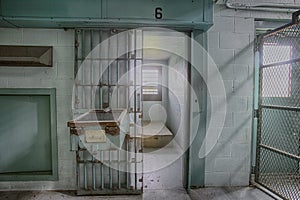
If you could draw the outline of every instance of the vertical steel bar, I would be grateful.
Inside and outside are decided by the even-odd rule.
[[[101,183],[101,189],[104,189],[104,168],[103,170],[104,166],[103,167],[104,159],[103,152],[101,149],[100,154],[100,158],[101,164],[100,169]]]
[[[120,151],[121,150],[117,149],[117,153],[118,155],[117,154],[118,160],[118,164],[117,162],[118,166],[118,178],[117,176],[118,184],[118,188],[120,189],[121,188],[120,173]]]
[[[130,42],[129,39],[130,41],[129,30],[127,33],[127,56],[126,54],[127,58],[126,67],[127,85],[126,88],[127,92],[126,90],[127,96],[126,100],[127,102],[126,101],[127,107],[127,109],[130,113],[130,103],[129,99],[130,82],[129,70],[130,68],[129,69],[130,61],[130,54],[129,49],[130,51],[129,46]]]
[[[130,185],[129,183],[130,181],[130,169],[129,154],[129,150],[130,152],[129,145],[129,137],[126,137],[126,169],[127,167],[126,172],[126,188],[128,189]]]
[[[140,98],[140,110],[142,118],[140,119],[141,121],[141,125],[140,123],[141,129],[141,134],[140,132],[141,138],[141,145],[140,143],[141,153],[140,151],[141,155],[141,176],[142,182],[141,189],[143,193],[144,182],[143,179],[143,174],[144,164],[143,159],[144,161],[143,146],[143,130],[142,126],[143,120],[143,107],[142,96]],[[142,44],[141,48],[142,64],[143,67],[143,58],[144,36],[144,31],[142,31],[141,46]],[[140,92],[141,96],[143,93],[142,88],[143,83],[142,68],[141,69],[141,73],[140,71],[141,77],[140,83],[141,87]]]
[[[95,169],[94,156],[92,155],[91,154],[92,158],[92,187],[94,191],[96,188],[96,179],[95,176],[96,178]]]
[[[137,61],[136,63],[137,50],[136,52],[137,44],[137,33],[135,29],[134,32],[134,67],[133,65],[134,69],[134,155],[135,175],[134,173],[135,180],[135,184],[134,188],[137,189],[137,138],[136,140],[137,134],[137,110],[136,106],[137,102],[137,91],[136,93],[137,85],[136,83],[137,79],[137,74],[136,67]]]
[[[107,70],[108,74],[107,72],[108,76],[108,81],[107,86],[108,84],[107,88],[108,86],[108,95],[107,93],[108,97],[108,107],[112,106],[110,104],[110,90],[111,88],[110,83],[111,85],[110,80],[110,76],[111,78],[110,71],[110,63],[111,65],[110,58],[110,47],[111,37],[110,39],[111,35],[111,31],[109,36],[110,36],[108,39],[108,60],[107,58],[108,62]]]
[[[109,188],[112,189],[112,185],[113,179],[112,180],[113,177],[111,163],[112,165],[111,154],[111,149],[109,149]]]
[[[117,108],[121,107],[120,106],[119,97],[119,55],[118,57],[119,53],[119,34],[117,34],[117,51],[116,49],[117,55],[116,59],[117,65],[117,78],[116,82],[117,96]]]
[[[79,157],[80,159],[79,152],[80,151],[76,151],[76,159],[77,157],[76,162],[77,162],[76,169],[77,183],[77,191],[80,190],[81,186],[80,188],[80,163],[78,161]]]
[[[99,85],[99,94],[100,108],[103,109],[103,98],[102,94],[103,96],[102,89],[103,89],[102,86],[103,81],[102,76],[103,78],[102,65],[102,58],[101,60],[102,56],[101,53],[102,53],[101,49],[101,45],[99,47],[99,69],[100,67],[99,72],[100,74],[99,79],[100,77],[99,83],[100,87]],[[101,43],[102,41],[102,32],[100,29],[99,34],[99,42]]]
[[[255,180],[258,182],[260,174],[260,149],[259,144],[261,143],[261,139],[262,121],[262,109],[260,105],[262,104],[262,90],[263,68],[260,67],[263,65],[263,37],[260,37],[259,40],[259,55],[260,53],[259,60],[259,95],[258,110],[259,114],[258,123],[257,142],[256,155],[256,170],[255,168],[256,173]]]
[[[82,89],[82,95],[81,93],[82,100],[81,98],[82,102],[82,107],[80,108],[86,108],[86,107],[85,103],[86,104],[84,96],[84,91],[85,87],[83,86],[84,84],[84,73],[85,69],[83,67],[81,71],[82,73],[81,78],[82,78],[81,82],[82,86],[81,85]],[[82,38],[81,37],[82,41],[82,59],[81,57],[82,61],[83,61],[85,57],[85,32],[86,31],[82,30],[82,36],[81,34]]]
[[[75,63],[74,68],[74,79],[75,81],[78,71],[78,61],[79,63],[78,55],[79,57],[78,52],[79,51],[78,48],[79,44],[78,39],[79,31],[77,28],[75,31],[75,61],[74,65]],[[75,97],[76,101],[74,102],[76,102],[74,106],[75,106],[76,109],[78,109],[78,104],[77,100],[78,96],[78,86],[79,85],[75,84]],[[76,81],[75,82],[76,84]]]
[[[94,85],[93,80],[93,56],[94,56],[92,52],[93,50],[93,30],[90,30],[90,56],[91,54],[90,59],[91,57],[90,64],[90,85],[91,83],[90,90],[90,108],[88,109],[94,108],[93,103],[94,98],[91,97],[95,96],[93,94],[93,83]]]
[[[253,121],[252,140],[252,168],[254,171],[256,163],[256,159],[257,137],[258,116],[256,116],[257,111],[258,109],[259,83],[259,53],[258,49],[255,53],[255,57],[254,76],[254,94],[253,98],[254,106],[254,116]]]
[[[87,174],[88,176],[87,171],[87,163],[85,157],[84,159],[83,157],[84,165],[84,187],[86,191],[88,188],[87,184],[88,182],[87,177],[88,179]],[[84,157],[84,153],[83,156]]]

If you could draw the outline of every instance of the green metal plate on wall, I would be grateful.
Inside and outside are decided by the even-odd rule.
[[[0,89],[0,175],[0,181],[23,180],[57,180],[57,153],[56,130],[55,89]]]
[[[87,1],[79,0],[29,0],[25,1],[21,0],[0,0],[2,19],[17,27],[40,27],[44,28],[63,27],[71,28],[82,27],[107,27],[116,26],[129,27],[158,26],[171,27],[173,28],[180,27],[188,29],[197,29],[206,30],[212,25],[213,19],[213,1],[209,0],[194,0],[190,1],[174,0],[158,0],[152,1],[130,0],[126,1],[122,0],[91,0]]]

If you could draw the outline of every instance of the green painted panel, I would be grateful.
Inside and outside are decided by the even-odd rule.
[[[9,95],[11,96],[0,95],[0,114],[1,118],[0,123],[0,172],[3,173],[24,172],[43,171],[51,173],[51,143],[49,107],[50,100],[49,96],[19,96]]]
[[[56,116],[55,89],[0,89],[0,174],[0,180],[57,180],[57,152],[56,129]]]
[[[196,96],[191,93],[191,113],[190,117],[191,121],[190,127],[190,138],[195,138],[189,142],[191,142],[189,152],[189,174],[188,189],[193,188],[204,187],[205,181],[205,158],[199,158],[199,152],[202,145],[204,145],[204,141],[206,134],[206,132],[207,104],[208,106],[207,99],[208,96],[207,91],[206,84],[204,84],[204,80],[206,77],[202,77],[199,72],[202,72],[203,75],[206,76],[207,72],[206,55],[204,54],[200,54],[192,48],[191,50],[192,58],[192,62],[196,64],[195,66],[191,66],[191,84]],[[192,38],[200,44],[205,48],[207,48],[207,35],[200,31],[193,31]],[[197,101],[194,100],[197,99]]]
[[[73,17],[89,17],[93,18],[101,16],[101,0],[62,0],[64,1],[58,0],[25,0],[27,1],[21,0],[1,0],[2,6],[2,16],[27,17],[66,17],[64,18]]]
[[[195,0],[191,1],[173,0],[160,0],[150,1],[132,0],[128,1],[120,0],[91,0],[87,1],[83,0],[26,0],[0,0],[0,10],[3,19],[16,27],[40,27],[44,28],[63,27],[73,28],[76,27],[109,27],[113,26],[132,27],[130,28],[145,26],[159,26],[176,28],[195,29],[207,30],[212,25],[213,7],[213,2],[208,0]],[[156,8],[160,9],[157,16]]]
[[[107,11],[106,16],[108,18],[121,18],[119,19],[134,18],[149,19],[156,20],[155,15],[155,8],[161,8],[162,18],[161,20],[174,20],[202,22],[203,20],[203,0],[193,1],[170,0],[150,1],[131,0],[130,2],[121,0],[117,1],[114,1],[107,1],[107,5],[106,7]]]

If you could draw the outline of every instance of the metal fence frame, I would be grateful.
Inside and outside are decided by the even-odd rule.
[[[258,117],[256,159],[255,181],[280,197],[284,199],[300,199],[300,139],[298,139],[298,144],[291,145],[293,149],[290,153],[288,148],[280,148],[278,144],[273,146],[269,144],[265,144],[264,135],[266,131],[265,125],[266,123],[265,119],[269,117],[271,122],[277,122],[273,119],[268,116],[267,112],[279,113],[281,114],[290,113],[285,115],[286,118],[293,116],[295,117],[296,124],[287,124],[286,127],[291,127],[298,130],[294,133],[297,140],[300,134],[300,105],[297,101],[298,96],[300,92],[300,80],[297,75],[300,71],[300,54],[298,49],[297,56],[287,60],[271,63],[264,63],[263,47],[265,40],[271,37],[276,38],[280,41],[284,40],[285,35],[294,30],[295,35],[300,36],[300,27],[299,20],[300,11],[293,13],[292,22],[288,24],[259,36],[258,40],[259,62],[259,104],[256,116]],[[274,67],[284,67],[292,64],[296,66],[294,71],[292,68],[290,80],[296,75],[296,86],[299,93],[296,93],[296,103],[288,105],[281,105],[275,102],[269,101],[268,104],[263,95],[263,82],[264,76],[263,72],[268,68]],[[292,160],[298,164],[298,168],[292,168],[299,170],[294,173],[289,174],[283,170],[284,166],[280,166],[284,163],[284,161]],[[265,175],[272,173],[264,171],[262,169],[268,169],[273,168],[272,175]],[[270,138],[275,137],[277,132],[273,132]],[[280,158],[282,162],[275,163]],[[277,141],[277,143],[282,143],[285,141]],[[293,72],[298,73],[293,76]],[[277,127],[281,125],[273,125]],[[297,125],[297,119],[299,123]],[[298,40],[300,43],[300,38]]]

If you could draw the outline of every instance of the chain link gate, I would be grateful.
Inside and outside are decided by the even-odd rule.
[[[257,114],[259,119],[257,141],[256,166],[255,181],[284,199],[291,199],[293,200],[300,199],[300,104],[300,26],[298,18],[300,12],[293,13],[293,22],[260,36],[258,49],[260,58],[259,63],[259,105]]]

